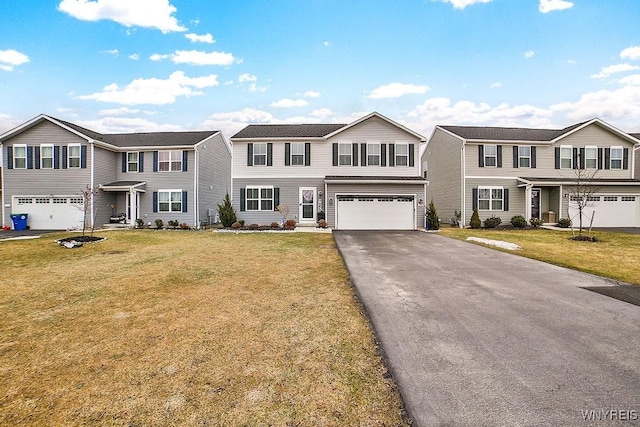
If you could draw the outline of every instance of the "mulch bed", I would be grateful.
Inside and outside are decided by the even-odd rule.
[[[83,235],[85,236],[80,235],[82,236],[77,236],[69,237],[57,240],[58,243],[71,242],[73,241],[81,243],[88,243],[100,241],[106,239],[103,237],[93,236]]]

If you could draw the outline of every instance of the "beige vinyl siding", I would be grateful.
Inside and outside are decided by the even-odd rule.
[[[217,204],[221,204],[227,192],[231,195],[231,154],[221,133],[220,132],[196,147],[199,157],[198,178],[198,187],[200,211],[200,218],[201,222],[214,220],[217,210]]]
[[[462,210],[461,161],[461,153],[462,141],[441,129],[436,129],[423,154],[423,160],[428,163],[427,178],[428,182],[426,204],[432,199],[442,221],[447,223],[450,218],[455,216],[455,210]]]
[[[492,186],[502,187],[509,190],[509,211],[496,211],[480,210],[478,211],[481,221],[492,216],[500,217],[503,223],[508,223],[513,216],[517,215],[521,215],[525,216],[525,188],[518,188],[518,181],[515,179],[503,179],[488,178],[484,179],[466,179],[466,185],[465,204],[466,202],[465,222],[464,226],[468,226],[473,212],[473,188]]]

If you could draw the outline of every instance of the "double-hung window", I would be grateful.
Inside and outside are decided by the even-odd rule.
[[[127,152],[127,172],[138,172],[138,152]]]
[[[267,165],[267,143],[254,143],[253,146],[253,166],[263,166]]]
[[[376,143],[372,144],[367,144],[367,163],[365,163],[369,166],[379,166],[380,164],[380,144],[374,144]]]
[[[623,147],[619,146],[613,146],[610,150],[610,169],[622,169],[623,163]]]
[[[493,167],[497,166],[497,146],[495,145],[484,145],[484,166],[487,167]]]
[[[54,169],[54,148],[53,144],[42,144],[40,147],[40,165],[41,169]]]
[[[481,210],[495,211],[499,211],[503,210],[503,187],[478,187],[478,209]]]
[[[182,212],[182,190],[158,190],[158,212]]]
[[[182,151],[176,150],[172,151],[158,151],[158,171],[182,171]],[[129,160],[128,163],[129,166]]]
[[[395,144],[395,166],[408,166],[409,162],[409,144]]]
[[[573,169],[573,150],[572,146],[560,146],[560,169]]]
[[[80,168],[81,164],[81,144],[68,144],[68,168]]]
[[[274,211],[273,202],[273,187],[246,187],[246,211]]]
[[[339,153],[339,166],[352,166],[352,144],[338,144]]]
[[[585,157],[584,162],[585,168],[590,169],[596,169],[598,161],[598,151],[597,147],[593,146],[586,146],[584,150],[584,155]]]
[[[290,164],[294,166],[303,166],[305,163],[305,145],[302,143],[292,143],[290,147],[291,151],[291,155]],[[266,156],[266,150],[265,153]]]
[[[27,169],[27,146],[22,144],[18,145],[13,145],[13,169]]]
[[[518,166],[521,168],[526,168],[531,167],[531,146],[519,146],[518,149],[518,156],[519,162]]]

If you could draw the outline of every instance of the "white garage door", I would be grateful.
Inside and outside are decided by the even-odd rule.
[[[28,213],[27,225],[32,229],[39,230],[59,230],[82,227],[83,213],[83,199],[80,197],[56,196],[21,196],[13,198],[12,213]]]
[[[640,226],[640,195],[595,195],[589,197],[588,203],[583,212],[583,226],[588,227],[593,213],[593,227],[636,227]],[[578,226],[579,222],[577,204],[575,201],[571,201],[569,206],[570,208],[569,212],[574,226]]]
[[[336,229],[353,230],[413,230],[415,226],[414,217],[415,213],[413,196],[381,195],[340,195],[336,197],[337,202],[336,209]]]

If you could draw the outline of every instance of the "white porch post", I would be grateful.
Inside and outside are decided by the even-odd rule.
[[[563,193],[563,187],[564,186],[560,185],[559,190],[559,211],[557,215],[557,219],[563,218],[563,198],[564,200]]]
[[[129,218],[127,218],[127,224],[133,224],[135,220],[137,215],[138,205],[137,195],[137,191],[133,190],[129,190]]]
[[[528,221],[532,216],[531,208],[532,190],[532,184],[527,184],[525,187],[525,219]]]

